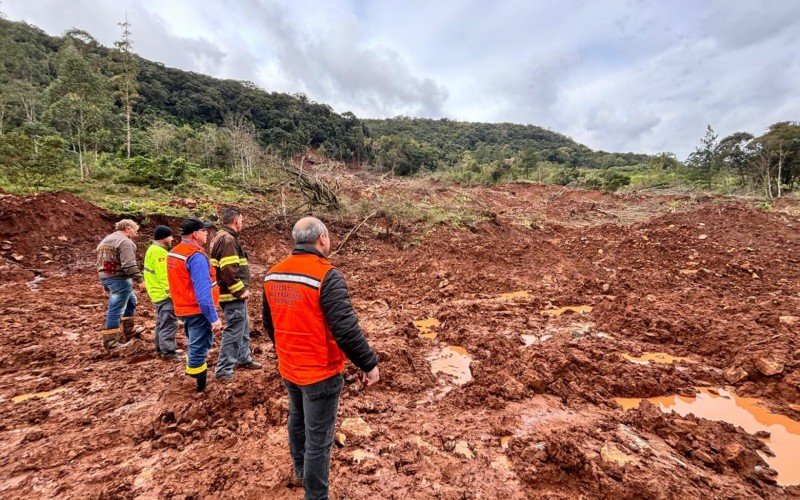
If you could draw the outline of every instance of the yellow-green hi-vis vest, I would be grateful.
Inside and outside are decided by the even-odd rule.
[[[170,297],[167,275],[167,263],[168,249],[154,243],[148,249],[145,255],[144,264],[144,282],[149,296],[152,302],[160,302]]]

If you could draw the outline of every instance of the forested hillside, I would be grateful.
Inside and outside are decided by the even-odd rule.
[[[139,57],[135,52],[135,37],[129,24],[121,23],[120,37],[112,49],[101,45],[88,33],[74,29],[56,38],[31,25],[0,19],[0,181],[6,186],[26,187],[63,186],[64,179],[88,179],[160,189],[173,189],[190,179],[223,186],[232,177],[247,185],[284,160],[312,148],[322,158],[359,164],[374,171],[400,175],[429,174],[464,183],[491,183],[524,179],[612,190],[631,184],[633,188],[682,184],[731,190],[762,190],[770,198],[792,189],[800,172],[800,126],[794,122],[775,123],[760,137],[742,131],[719,140],[711,130],[684,164],[667,151],[656,156],[595,151],[555,131],[531,125],[476,123],[403,117],[362,120],[351,113],[336,114],[330,106],[310,101],[306,96],[267,91],[250,82],[224,80],[168,67]]]
[[[400,137],[404,140],[412,139],[436,150],[437,159],[451,165],[456,164],[464,153],[471,152],[478,163],[483,163],[526,155],[532,155],[538,160],[568,165],[575,165],[593,168],[604,168],[644,163],[651,159],[649,155],[630,153],[610,153],[592,150],[564,135],[538,126],[507,123],[484,123],[462,122],[445,119],[438,120],[403,117],[378,120],[371,119],[365,120],[371,134],[378,138],[385,137],[374,144],[377,153],[381,152],[385,143]]]

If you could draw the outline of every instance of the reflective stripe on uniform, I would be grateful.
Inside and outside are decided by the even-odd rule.
[[[210,261],[211,265],[214,266],[219,267],[219,261],[216,259],[211,258]]]
[[[149,272],[147,273],[155,274],[155,271],[151,269],[148,267],[144,266],[143,269],[144,272]]]
[[[238,281],[238,282],[228,287],[228,290],[232,293],[234,293],[240,290],[244,289],[245,285],[242,281]]]
[[[297,283],[309,286],[316,289],[319,288],[320,281],[310,276],[298,274],[278,273],[274,273],[272,274],[268,274],[265,278],[265,282],[269,281]]]
[[[228,265],[238,264],[240,259],[239,259],[238,255],[233,255],[235,256],[228,256],[223,258],[219,260],[219,266],[220,268],[224,267]]]
[[[185,261],[187,260],[187,257],[176,253],[171,252],[167,255],[170,257],[178,258],[179,259]]]
[[[231,294],[220,294],[219,298],[220,302],[229,302],[235,300],[237,300],[237,297],[236,297]]]
[[[240,258],[239,261],[239,265],[242,266],[246,266],[248,265],[248,261],[247,258]]]
[[[200,367],[196,367],[194,368],[187,365],[185,369],[185,372],[190,375],[194,375],[199,374],[207,370],[207,363],[203,363]]]

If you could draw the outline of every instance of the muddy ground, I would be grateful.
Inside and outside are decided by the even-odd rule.
[[[350,364],[339,414],[338,445],[332,451],[331,491],[337,498],[724,497],[779,497],[800,495],[800,490],[768,466],[769,441],[727,423],[663,412],[647,401],[625,412],[614,399],[696,394],[697,387],[725,388],[739,396],[757,397],[763,409],[800,421],[800,341],[796,316],[800,316],[800,219],[785,212],[759,210],[752,201],[671,196],[621,196],[524,184],[491,189],[434,187],[408,196],[467,200],[487,215],[483,221],[459,227],[422,228],[378,214],[357,230],[332,261],[345,272],[361,323],[381,360],[381,384],[365,389]],[[301,492],[285,485],[290,470],[285,427],[287,401],[276,370],[270,342],[260,330],[260,298],[250,303],[255,357],[266,364],[263,371],[238,371],[233,384],[211,384],[207,394],[195,395],[179,364],[154,358],[152,343],[153,314],[145,293],[139,293],[143,338],[109,354],[102,350],[99,335],[106,299],[93,271],[93,246],[110,230],[115,217],[67,193],[30,197],[0,196],[0,498],[301,498]],[[289,252],[290,221],[266,217],[244,229],[253,268],[255,296],[266,269]],[[639,356],[652,351],[687,358],[671,364],[637,364],[621,355]],[[333,217],[328,224],[339,239],[360,221]],[[413,322],[430,318],[433,325],[423,334]],[[469,373],[455,373],[460,359],[468,361]],[[580,311],[551,312],[566,306],[590,306]]]

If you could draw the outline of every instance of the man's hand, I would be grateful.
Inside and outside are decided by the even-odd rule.
[[[212,333],[218,333],[222,331],[223,327],[223,325],[221,319],[218,319],[218,320],[212,323],[211,325],[212,329]]]
[[[238,297],[238,298],[242,300],[247,300],[250,296],[250,291],[249,289],[245,291]]]
[[[378,366],[375,366],[371,371],[363,373],[362,377],[362,381],[367,385],[365,386],[370,386],[378,382],[380,378]]]

